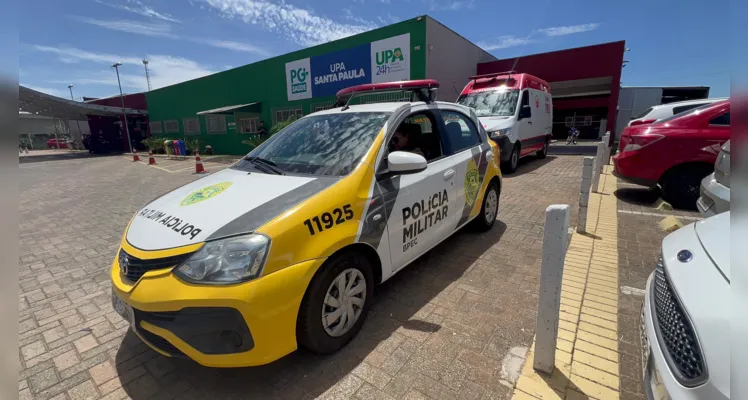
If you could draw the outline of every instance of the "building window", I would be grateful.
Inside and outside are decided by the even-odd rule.
[[[574,117],[573,117],[570,116],[565,118],[565,126],[568,127],[573,127],[574,125]]]
[[[295,119],[301,118],[303,115],[302,108],[297,108],[293,109],[289,109],[275,110],[273,113],[273,124],[280,122],[286,121],[292,118]]]
[[[312,112],[316,112],[330,109],[333,105],[336,102],[332,101],[327,101],[329,102],[324,102],[316,103],[312,104],[311,107]]]
[[[252,117],[248,118],[243,118],[239,120],[239,133],[254,133],[258,132],[259,128],[259,117]]]
[[[205,117],[206,121],[207,133],[226,133],[226,125],[225,116],[221,115],[208,115]]]
[[[162,132],[162,126],[161,121],[152,121],[149,123],[150,133],[153,134],[161,134]]]
[[[174,133],[179,132],[179,128],[178,121],[176,120],[166,120],[168,121],[164,121],[165,132],[168,133]]]
[[[200,126],[199,119],[197,118],[186,118],[184,119],[183,120],[184,130],[185,134],[199,134],[200,132]]]

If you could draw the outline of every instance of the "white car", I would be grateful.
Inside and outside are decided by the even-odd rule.
[[[674,399],[725,400],[730,399],[730,305],[729,301],[730,285],[730,211],[683,227],[663,239],[661,258],[647,282],[645,300],[642,312],[643,376],[644,391],[648,399]]]
[[[677,102],[652,106],[641,113],[633,117],[628,124],[628,126],[651,124],[658,121],[692,109],[703,105],[713,103],[718,101],[725,100],[725,98],[717,98],[713,99],[702,99]]]
[[[698,209],[703,216],[708,217],[730,210],[730,141],[727,141],[722,147],[719,155],[715,163],[715,171],[702,180],[700,188],[700,196],[696,203]]]

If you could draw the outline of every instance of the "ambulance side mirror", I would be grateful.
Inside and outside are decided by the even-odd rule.
[[[388,171],[391,173],[395,173],[404,174],[421,172],[427,168],[427,160],[421,155],[404,151],[394,151],[389,154],[387,159]]]
[[[518,116],[518,120],[520,120],[531,117],[531,106],[529,105],[523,105],[520,109],[519,115]]]

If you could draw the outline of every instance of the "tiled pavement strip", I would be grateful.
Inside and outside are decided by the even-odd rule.
[[[617,198],[613,194],[618,189],[617,180],[611,173],[612,167],[606,166],[600,178],[602,193],[590,193],[586,234],[573,233],[564,266],[559,327],[554,371],[550,377],[539,374],[532,368],[534,351],[534,343],[530,350],[513,393],[513,399],[619,399],[621,390],[618,343],[618,232]]]

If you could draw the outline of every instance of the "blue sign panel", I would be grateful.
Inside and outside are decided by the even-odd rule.
[[[372,82],[371,73],[371,44],[366,44],[359,46],[310,58],[310,63],[312,90],[313,97],[332,96],[336,94],[338,90],[355,85],[363,84]]]

